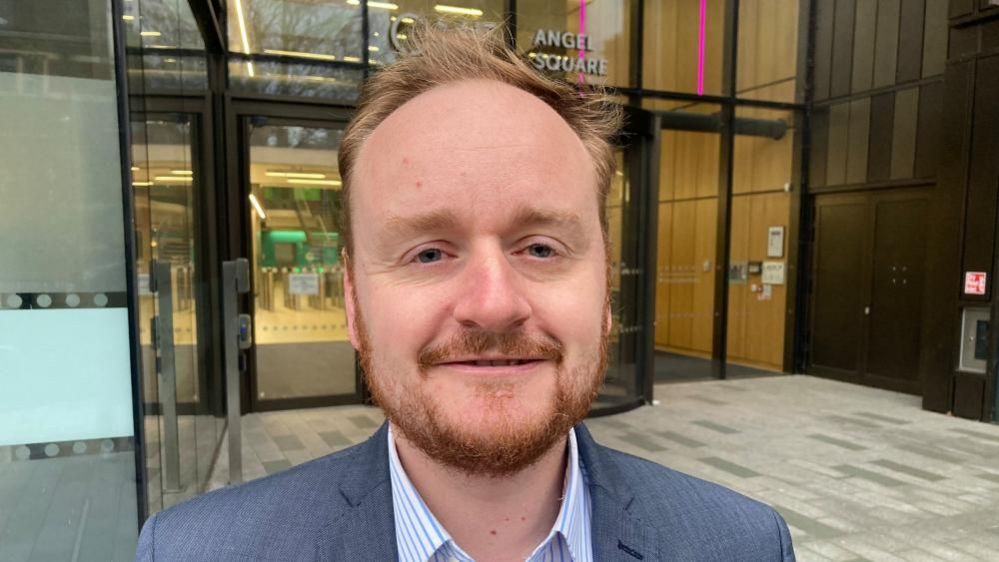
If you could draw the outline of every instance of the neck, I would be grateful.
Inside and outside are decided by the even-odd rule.
[[[411,444],[397,428],[392,428],[398,454],[408,477],[432,513],[464,551],[477,561],[524,560],[548,535],[557,518],[565,480],[568,438],[561,441],[547,452],[533,465],[515,474],[499,478],[465,474],[435,461]]]

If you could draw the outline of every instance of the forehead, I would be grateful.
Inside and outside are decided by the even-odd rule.
[[[361,146],[352,180],[352,212],[398,215],[407,210],[432,205],[450,204],[465,208],[502,208],[520,206],[526,201],[538,206],[571,207],[584,202],[595,207],[596,180],[593,163],[580,138],[557,112],[533,95],[511,86],[493,81],[478,80],[455,83],[435,88],[412,99],[385,119]]]

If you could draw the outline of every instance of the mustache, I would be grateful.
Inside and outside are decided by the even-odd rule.
[[[561,365],[563,358],[563,345],[556,339],[546,336],[531,336],[522,332],[494,332],[478,331],[465,331],[455,335],[445,342],[424,347],[418,354],[418,365],[421,370],[425,370],[435,365],[457,359],[480,355],[488,351],[493,351],[508,357],[525,357],[540,358],[554,361],[557,365]]]

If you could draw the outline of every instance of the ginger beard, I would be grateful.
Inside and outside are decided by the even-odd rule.
[[[355,293],[353,297],[361,366],[371,393],[391,423],[411,443],[436,462],[472,476],[502,477],[517,473],[532,465],[554,446],[565,439],[570,429],[585,418],[603,380],[606,368],[609,342],[609,325],[602,326],[600,336],[589,357],[580,357],[575,368],[567,369],[561,344],[553,339],[530,336],[521,332],[495,333],[466,330],[443,344],[422,348],[418,355],[418,382],[403,383],[391,374],[379,372]],[[441,410],[449,406],[435,399],[421,382],[427,379],[426,370],[432,365],[453,357],[476,355],[488,350],[497,351],[509,357],[526,356],[545,357],[555,364],[555,388],[547,413],[515,420],[505,412],[503,402],[513,394],[512,383],[485,379],[475,383],[477,396],[497,403],[496,419],[488,431],[474,432],[459,423],[453,423]],[[604,307],[608,311],[610,299],[608,291]]]

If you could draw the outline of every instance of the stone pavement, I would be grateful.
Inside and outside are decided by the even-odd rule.
[[[656,385],[657,404],[622,414],[589,420],[588,425],[599,442],[730,487],[774,506],[789,523],[799,561],[936,561],[999,560],[999,427],[922,411],[916,397],[801,375],[750,379]],[[244,473],[249,480],[317,457],[365,439],[383,420],[378,409],[351,406],[255,414],[244,417]],[[224,454],[216,474],[225,474]]]

